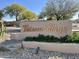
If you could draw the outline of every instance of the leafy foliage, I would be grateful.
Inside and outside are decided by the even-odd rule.
[[[29,19],[27,20],[35,18],[36,16],[34,13],[28,10],[22,6],[21,6],[17,4],[13,4],[9,6],[5,8],[4,7],[4,11],[6,15],[10,15],[11,17],[15,16],[16,17],[16,21],[17,20]]]
[[[59,42],[59,38],[52,36],[46,35],[48,36],[41,35],[36,36],[38,37],[27,37],[23,40],[28,41],[32,41],[45,42]]]
[[[72,43],[76,42],[74,43],[79,43],[79,33],[74,32],[73,35],[69,36],[71,37],[67,39],[70,40],[71,40]]]
[[[3,10],[0,10],[0,36],[3,36],[6,31],[6,27],[5,27],[3,22],[2,19],[4,17]]]
[[[18,19],[18,15],[23,12],[26,11],[26,7],[25,9],[24,7],[17,4],[12,4],[12,5],[5,8],[4,7],[5,13],[5,14],[9,14],[11,17],[15,16],[17,21]]]
[[[42,12],[41,12],[39,17],[42,18],[40,17],[44,18],[42,17],[48,17],[46,18],[52,17],[50,18],[54,17],[54,19],[59,20],[65,20],[71,18],[75,13],[76,12],[79,10],[79,2],[78,2],[75,0],[48,0],[48,3],[47,1],[46,8],[45,6]]]
[[[21,19],[28,19],[26,20],[36,19],[36,14],[30,11],[26,11],[22,13],[19,15],[20,20]]]
[[[2,17],[4,17],[3,11],[1,9],[0,12],[0,19],[1,21]]]
[[[79,35],[77,33],[73,33],[73,34],[69,36],[67,35],[63,37],[58,38],[54,36],[51,36],[47,35],[49,36],[40,35],[36,37],[27,37],[23,40],[26,41],[32,41],[45,42],[53,42],[66,43],[79,43]]]

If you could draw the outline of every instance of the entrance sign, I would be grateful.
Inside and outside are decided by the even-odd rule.
[[[40,34],[44,33],[43,34],[45,33],[46,36],[46,33],[51,33],[51,35],[53,35],[57,37],[68,35],[70,35],[72,30],[72,22],[68,20],[61,20],[59,21],[53,20],[49,21],[21,21],[21,32],[23,32],[30,33],[28,32],[32,33],[36,33],[36,31],[39,35]],[[28,34],[27,33],[27,35],[28,35]],[[36,35],[37,35],[37,34],[36,34]]]

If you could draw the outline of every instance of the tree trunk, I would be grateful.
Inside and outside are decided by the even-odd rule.
[[[16,16],[16,21],[18,21],[17,14]]]
[[[18,17],[18,13],[15,17],[16,17],[16,21],[19,21]]]
[[[57,17],[57,20],[60,20],[60,17]]]
[[[60,19],[59,15],[55,13],[56,19],[59,20]]]

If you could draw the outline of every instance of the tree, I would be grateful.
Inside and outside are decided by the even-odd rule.
[[[25,9],[24,7],[17,4],[12,4],[12,5],[5,8],[4,7],[5,13],[6,14],[7,14],[11,16],[11,17],[15,16],[17,22],[19,14],[25,11],[26,11],[26,7]]]
[[[46,17],[51,19],[52,17],[57,20],[65,20],[65,19],[68,19],[71,18],[75,14],[75,12],[77,12],[79,10],[79,2],[77,2],[76,0],[48,0],[47,4],[46,4],[46,6],[44,7],[43,11],[40,13],[40,17],[44,18],[43,17]],[[50,17],[51,17],[51,18]]]
[[[4,17],[3,10],[0,10],[0,20]]]
[[[2,20],[2,19],[4,16],[3,10],[0,10],[0,36],[3,36],[6,31],[6,29]]]
[[[22,13],[19,15],[20,20],[21,19],[31,20],[36,19],[36,14],[30,11],[26,11]]]

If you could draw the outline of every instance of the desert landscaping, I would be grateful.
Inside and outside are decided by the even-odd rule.
[[[21,1],[13,0],[5,1],[3,0],[1,4],[0,5],[0,59],[79,59],[79,1],[73,0],[35,0],[31,0],[31,3],[30,0],[24,0],[26,1],[19,0]]]

